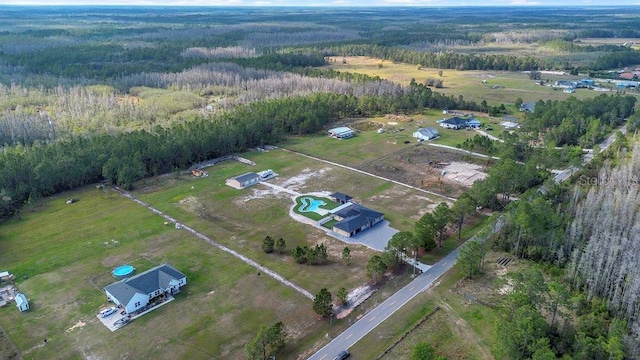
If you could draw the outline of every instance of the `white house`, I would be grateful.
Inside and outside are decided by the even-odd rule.
[[[419,140],[430,140],[438,137],[439,135],[438,131],[432,127],[427,127],[429,128],[420,128],[416,130],[417,131],[413,133],[413,137],[418,139]]]
[[[354,131],[348,127],[336,127],[338,128],[331,129],[328,131],[328,135],[335,138],[340,139],[344,139],[352,137],[356,134],[355,133]]]
[[[112,284],[105,287],[104,290],[108,300],[124,308],[127,313],[132,313],[146,306],[154,299],[166,294],[171,295],[179,292],[182,287],[186,285],[186,276],[169,264],[163,264],[132,277]]]
[[[17,308],[22,312],[29,310],[29,305],[27,299],[25,295],[21,293],[19,293],[15,296],[15,300]]]
[[[480,121],[474,118],[473,118],[468,121],[467,122],[467,126],[470,128],[477,129],[481,128],[482,124]]]

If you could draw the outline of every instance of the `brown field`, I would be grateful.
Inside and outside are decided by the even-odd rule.
[[[346,63],[344,65],[340,58],[326,66],[338,71],[357,73],[375,76],[405,85],[409,84],[412,78],[420,83],[429,78],[443,80],[443,88],[433,90],[447,95],[458,96],[462,94],[466,100],[474,100],[479,103],[483,100],[492,105],[506,104],[505,105],[513,104],[518,97],[525,101],[548,100],[563,100],[571,96],[583,99],[596,96],[602,93],[585,89],[580,89],[572,94],[566,94],[560,90],[545,86],[536,85],[534,81],[529,79],[528,74],[521,72],[495,71],[480,71],[476,70],[462,71],[447,69],[419,68],[415,65],[396,63],[389,61],[366,57],[345,57]],[[579,80],[581,77],[566,75],[548,75],[544,74],[543,81],[552,83],[558,80]],[[442,70],[442,77],[438,74]]]

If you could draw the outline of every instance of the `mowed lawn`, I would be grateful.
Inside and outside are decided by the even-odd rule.
[[[0,226],[0,262],[3,268],[17,275],[17,287],[29,297],[32,310],[20,314],[13,305],[0,309],[0,323],[26,359],[123,358],[156,358],[160,359],[195,358],[245,358],[244,347],[254,336],[260,326],[283,320],[291,337],[279,357],[294,358],[326,341],[323,337],[327,324],[312,312],[311,300],[203,241],[164,222],[159,216],[114,192],[104,194],[91,185],[78,190],[43,199],[34,211],[28,210]],[[207,168],[210,176],[205,178],[171,174],[137,183],[134,195],[217,241],[247,256],[314,294],[326,286],[334,295],[341,286],[350,290],[366,283],[365,266],[373,251],[361,246],[350,245],[352,257],[350,264],[342,263],[340,256],[345,244],[308,225],[296,222],[287,215],[293,204],[290,196],[260,184],[244,190],[237,190],[224,185],[225,179],[249,171],[272,169],[280,175],[270,182],[301,193],[324,191],[346,193],[362,204],[385,213],[393,226],[401,230],[411,230],[419,216],[440,201],[415,190],[281,150],[265,153],[252,151],[241,155],[256,161],[255,168],[232,160]],[[188,276],[187,288],[174,301],[112,333],[94,316],[107,302],[101,289],[114,281],[109,272],[118,265],[131,264],[140,272],[165,262],[172,264]],[[329,254],[329,265],[314,267],[295,263],[289,253],[297,245],[311,245],[325,243]],[[286,253],[265,254],[260,248],[266,235],[287,240]],[[66,198],[78,198],[78,203],[66,204]],[[340,327],[351,318],[346,318],[333,325]],[[372,301],[381,296],[379,291]]]
[[[417,139],[412,136],[418,128],[433,127],[440,133],[440,137],[430,142],[454,147],[475,136],[477,132],[470,130],[457,130],[441,128],[436,120],[453,117],[453,114],[443,114],[441,110],[430,109],[421,113],[407,116],[411,121],[400,122],[382,117],[362,118],[356,119],[345,125],[352,125],[357,122],[368,121],[378,124],[385,131],[379,134],[377,130],[357,131],[355,137],[341,140],[330,137],[325,134],[318,134],[302,137],[291,137],[281,147],[348,166],[357,167],[373,160],[383,158],[407,150],[416,145]],[[475,116],[487,126],[493,127],[492,135],[497,136],[504,130],[499,124],[502,118],[482,116]]]
[[[282,321],[292,329],[292,341],[311,335],[317,331],[317,319],[312,311],[310,300],[266,276],[258,276],[253,268],[183,231],[164,225],[160,217],[119,195],[105,196],[93,186],[42,200],[35,212],[24,211],[20,217],[0,225],[0,265],[17,276],[16,286],[29,298],[31,309],[22,314],[12,305],[0,309],[0,323],[26,359],[142,358],[177,359],[244,358],[244,344],[251,340],[260,326]],[[109,272],[116,266],[127,263],[134,265],[140,272],[166,261],[187,274],[188,284],[176,300],[112,333],[94,316],[107,302],[101,288],[114,281]],[[292,345],[283,352],[292,356],[299,350]],[[68,197],[80,199],[76,204],[65,204]]]
[[[375,76],[405,85],[409,84],[413,78],[417,83],[423,83],[429,78],[443,81],[443,88],[433,90],[447,95],[458,96],[463,95],[466,100],[473,100],[479,103],[485,99],[489,105],[513,104],[518,97],[526,101],[549,100],[564,100],[570,96],[574,96],[581,99],[594,97],[603,93],[585,89],[579,89],[573,94],[564,93],[560,90],[545,86],[536,85],[534,80],[529,79],[529,75],[522,72],[494,71],[479,71],[475,70],[463,71],[448,69],[419,68],[415,65],[398,63],[369,57],[356,56],[352,57],[345,57],[346,63],[342,63],[342,58],[338,57],[335,62],[331,62],[326,66],[336,71],[366,74],[370,76]],[[552,83],[558,80],[580,79],[578,77],[568,75],[564,76],[543,74],[542,79]],[[442,76],[438,75],[441,70]]]

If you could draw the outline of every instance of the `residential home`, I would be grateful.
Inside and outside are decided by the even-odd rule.
[[[454,117],[446,119],[440,122],[440,126],[444,128],[453,129],[459,129],[466,128],[467,126],[467,120],[454,116]]]
[[[107,296],[108,300],[124,308],[127,313],[131,313],[143,308],[155,299],[162,296],[171,295],[180,292],[180,289],[186,285],[186,276],[169,264],[163,264],[132,277],[109,285],[103,289]]]
[[[25,295],[21,293],[18,293],[15,297],[15,299],[16,305],[20,312],[23,312],[29,310],[29,304],[27,299]]]
[[[439,137],[439,133],[435,128],[431,127],[426,127],[428,128],[420,128],[416,130],[417,131],[413,133],[413,137],[419,140],[431,140],[436,138]]]
[[[384,214],[357,204],[352,204],[349,206],[345,207],[333,214],[334,218],[338,222],[334,224],[332,230],[341,235],[347,237],[351,237],[373,226],[384,219]]]
[[[226,185],[233,187],[237,189],[242,189],[249,186],[256,184],[260,181],[260,176],[253,172],[249,172],[226,180]]]
[[[473,118],[468,121],[467,120],[467,125],[469,128],[478,129],[482,127],[482,122],[474,118]]]
[[[520,105],[519,110],[519,111],[533,113],[535,109],[536,102],[535,101],[533,102],[524,102]]]
[[[621,79],[628,80],[633,80],[635,75],[631,72],[626,72],[619,75],[620,80]]]

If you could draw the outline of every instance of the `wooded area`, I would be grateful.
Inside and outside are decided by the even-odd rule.
[[[1,7],[0,18],[0,222],[19,214],[25,205],[34,205],[43,197],[89,184],[117,185],[129,190],[142,178],[181,171],[198,162],[268,144],[278,144],[289,137],[317,134],[339,120],[395,114],[423,115],[432,110],[464,110],[482,112],[493,121],[504,115],[518,116],[523,128],[500,133],[498,142],[479,135],[456,144],[459,148],[501,158],[487,168],[487,179],[476,183],[451,206],[444,202],[416,218],[414,232],[397,232],[384,253],[372,256],[365,270],[376,283],[386,271],[402,268],[401,254],[442,248],[452,228],[460,240],[464,222],[478,207],[501,213],[502,229],[488,242],[470,241],[460,250],[461,267],[469,278],[482,277],[484,257],[491,248],[534,263],[533,270],[508,277],[513,290],[498,306],[498,356],[506,358],[624,359],[640,356],[640,281],[637,273],[640,214],[637,175],[640,171],[640,148],[635,137],[620,134],[615,144],[573,178],[574,186],[550,184],[550,170],[582,165],[583,148],[594,148],[614,130],[625,124],[631,133],[640,126],[635,89],[583,98],[568,96],[565,101],[538,99],[533,113],[519,114],[518,106],[461,94],[447,96],[437,91],[449,84],[440,69],[488,71],[476,76],[493,76],[489,71],[532,71],[538,81],[543,71],[614,79],[623,67],[640,65],[640,52],[628,44],[583,44],[584,38],[640,38],[637,22],[639,8],[627,9],[626,16],[614,16],[606,9],[577,9],[571,12],[510,8],[385,10],[323,9],[301,12],[284,9],[182,9]],[[355,55],[373,57],[383,67],[383,61],[399,62],[440,74],[425,81],[407,78],[400,83],[360,73],[340,72],[326,68],[328,62]],[[245,349],[251,358],[265,358],[285,345],[285,327],[280,321],[270,328],[262,327]],[[328,262],[327,247],[296,246],[293,251],[296,263],[321,264]],[[331,295],[325,287],[316,297],[315,312],[324,316],[331,314]],[[287,245],[270,238],[262,250],[282,252]],[[345,247],[341,257],[347,264],[351,258],[351,250]],[[534,98],[540,93],[526,88],[522,93]]]

